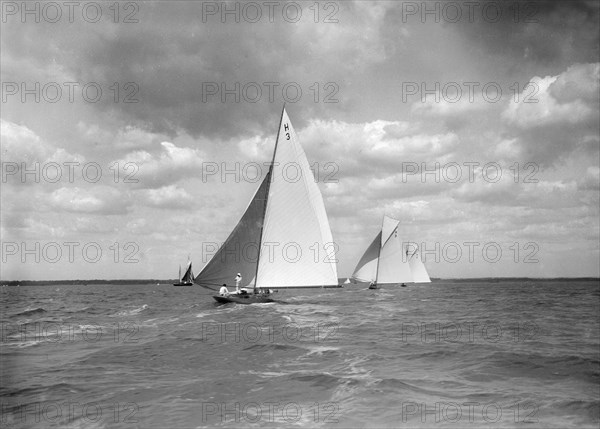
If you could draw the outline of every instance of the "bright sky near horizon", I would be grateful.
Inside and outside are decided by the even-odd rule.
[[[336,245],[339,277],[349,277],[363,252],[377,234],[385,213],[400,220],[402,238],[418,244],[431,277],[539,277],[600,276],[600,196],[599,3],[595,1],[546,1],[400,2],[387,1],[261,2],[141,1],[123,2],[2,2],[1,36],[1,200],[2,280],[35,279],[174,278],[190,254],[196,273],[235,226],[268,168],[283,102],[319,183]]]

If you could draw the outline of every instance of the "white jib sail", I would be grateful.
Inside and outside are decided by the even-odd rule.
[[[352,277],[358,281],[367,282],[377,281],[377,268],[380,244],[381,242],[381,233],[379,233],[364,253],[356,267]]]
[[[430,278],[426,269],[422,261],[421,260],[420,255],[418,249],[410,256],[409,263],[413,277],[413,281],[416,283],[427,283],[431,282]]]

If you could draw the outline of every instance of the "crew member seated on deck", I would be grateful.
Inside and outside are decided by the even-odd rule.
[[[226,284],[222,284],[224,285],[220,288],[219,294],[222,296],[228,296],[229,294],[229,292],[226,286]]]
[[[236,293],[240,294],[240,284],[242,280],[242,277],[240,273],[237,273],[237,276],[235,277],[236,289]]]

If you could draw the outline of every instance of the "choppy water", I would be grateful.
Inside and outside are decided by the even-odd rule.
[[[216,427],[597,427],[599,423],[600,388],[599,347],[600,288],[598,282],[505,281],[496,283],[460,283],[444,282],[372,291],[354,285],[341,290],[314,290],[279,293],[282,303],[215,306],[208,290],[164,285],[3,287],[0,293],[2,313],[1,413],[3,427],[181,428]]]

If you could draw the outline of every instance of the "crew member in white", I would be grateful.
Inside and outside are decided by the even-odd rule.
[[[236,289],[236,293],[238,293],[239,294],[241,292],[240,288],[240,284],[242,280],[242,277],[240,273],[237,273],[237,276],[235,277]]]

